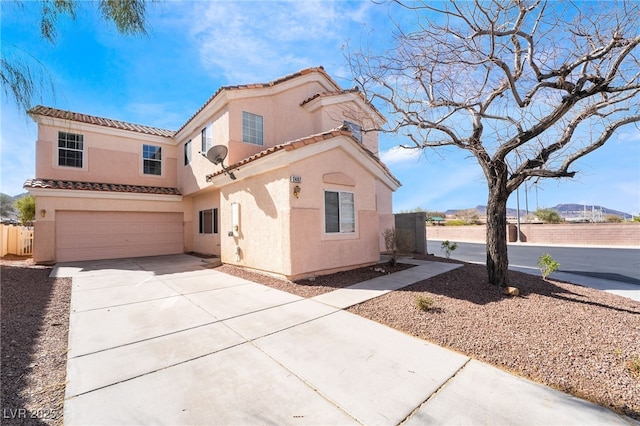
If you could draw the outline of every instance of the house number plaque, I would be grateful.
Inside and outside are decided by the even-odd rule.
[[[290,181],[293,183],[301,183],[302,181],[302,177],[298,176],[290,176]]]

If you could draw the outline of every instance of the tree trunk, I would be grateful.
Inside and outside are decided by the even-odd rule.
[[[499,178],[489,184],[489,194],[487,208],[486,248],[487,258],[487,264],[486,262],[489,283],[502,287],[509,287],[508,266],[507,233],[506,205],[509,194],[506,185],[506,179]]]

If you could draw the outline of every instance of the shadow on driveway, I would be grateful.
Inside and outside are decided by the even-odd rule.
[[[55,419],[61,424],[64,393],[64,380],[66,369],[66,357],[70,288],[58,288],[56,280],[49,277],[51,268],[2,264],[1,270],[1,323],[2,359],[1,382],[2,404],[2,424],[30,424],[39,425],[52,424],[50,420]],[[52,304],[57,307],[50,311]]]

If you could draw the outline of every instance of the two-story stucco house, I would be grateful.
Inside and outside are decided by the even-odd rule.
[[[34,261],[43,263],[157,255],[193,252],[220,256],[222,262],[293,278],[333,272],[376,262],[384,248],[381,231],[393,227],[392,193],[401,185],[378,158],[378,133],[360,131],[384,123],[384,117],[355,90],[344,90],[321,68],[309,68],[268,83],[221,87],[178,131],[172,131],[40,106],[29,112],[38,125],[36,148],[36,178],[26,181],[25,186],[36,198]],[[219,152],[228,152],[223,164],[214,164],[205,156],[214,145]]]

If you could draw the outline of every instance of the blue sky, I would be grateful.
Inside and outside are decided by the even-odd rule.
[[[39,36],[38,3],[25,2],[21,8],[3,1],[1,29],[2,54],[14,58],[24,57],[25,51],[42,63],[55,87],[55,92],[46,89],[36,103],[63,109],[169,129],[178,129],[220,86],[269,81],[307,67],[322,65],[344,88],[354,87],[342,48],[348,43],[356,46],[364,43],[382,47],[392,33],[388,15],[399,16],[396,6],[365,1],[215,2],[155,2],[148,5],[149,36],[135,37],[122,36],[110,25],[101,20],[93,4],[80,1],[75,20],[61,18],[56,45],[46,42]],[[419,207],[430,210],[462,209],[486,204],[487,190],[481,170],[468,154],[454,149],[422,152],[398,149],[406,140],[400,136],[384,135],[381,139],[381,157],[404,185],[394,194],[394,211],[407,210]],[[580,203],[601,205],[633,214],[640,212],[640,129],[628,126],[603,147],[575,164],[578,173],[574,179],[541,181],[537,192],[530,188],[528,193],[529,209],[553,206],[560,203]],[[32,120],[5,98],[3,93],[1,108],[1,172],[0,191],[14,196],[23,192],[22,185],[27,178],[35,177],[35,145],[37,130]],[[521,187],[520,206],[524,210],[525,194]],[[515,193],[509,200],[509,207],[516,207]]]

